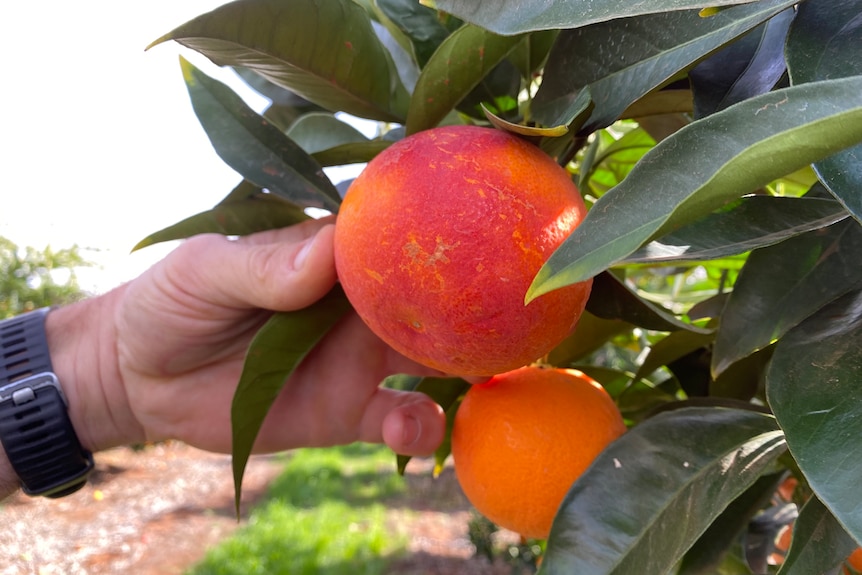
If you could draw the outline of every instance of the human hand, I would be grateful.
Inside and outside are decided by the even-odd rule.
[[[68,392],[71,405],[85,406],[78,416],[72,408],[73,421],[84,445],[94,450],[129,442],[175,438],[204,449],[228,453],[231,448],[230,405],[242,370],[245,353],[253,336],[273,313],[267,310],[289,311],[306,307],[327,293],[337,281],[332,251],[333,219],[327,219],[247,236],[234,241],[214,234],[191,238],[137,279],[102,297],[101,321],[100,358],[75,367],[78,373],[98,365],[102,386],[92,386],[75,374],[68,377],[74,389]],[[357,316],[350,312],[301,363],[270,410],[259,435],[256,451],[276,451],[302,446],[324,446],[358,441],[384,442],[396,452],[409,455],[427,455],[442,442],[446,419],[439,406],[424,394],[380,388],[378,383],[392,373],[440,375],[403,357],[374,336]],[[62,308],[48,315],[52,351],[68,349],[73,334],[51,336],[51,322],[63,322],[63,314],[76,311]],[[114,355],[114,365],[108,366],[110,354]]]

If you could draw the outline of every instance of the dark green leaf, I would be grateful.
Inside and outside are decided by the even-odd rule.
[[[422,379],[422,376],[414,376],[406,374],[397,374],[386,377],[381,383],[381,386],[393,389],[405,391],[413,391]]]
[[[575,28],[599,22],[647,14],[698,8],[741,4],[749,0],[652,0],[648,2],[630,2],[622,0],[484,0],[480,2],[465,2],[461,0],[437,0],[436,4],[439,9],[453,14],[462,19],[500,34],[509,34],[561,28]]]
[[[607,271],[598,275],[594,279],[590,298],[587,304],[587,309],[593,314],[604,319],[619,319],[643,328],[660,331],[669,331],[684,330],[706,334],[712,331],[683,322],[659,306],[640,297],[625,284]]]
[[[151,46],[171,40],[202,53],[218,65],[242,66],[252,69],[271,82],[299,95],[331,111],[344,111],[357,116],[383,121],[401,122],[406,114],[408,95],[399,78],[391,57],[374,32],[368,13],[358,4],[350,0],[293,0],[289,2],[274,0],[240,0],[219,7],[190,21],[155,41]]]
[[[660,385],[655,385],[644,380],[632,381],[633,374],[629,373],[625,374],[625,380],[616,379],[610,380],[600,372],[596,374],[596,369],[588,366],[582,366],[579,368],[604,385],[610,394],[614,395],[621,413],[627,420],[638,422],[647,419],[663,406],[675,405],[677,399],[674,393],[678,388],[674,384],[676,380],[670,379],[665,381]],[[625,386],[617,392],[617,388],[624,382]]]
[[[691,66],[700,59],[795,3],[794,0],[762,0],[757,2],[723,10],[716,15],[704,19],[697,10],[677,11],[646,15],[620,22],[613,21],[561,32],[547,61],[542,84],[533,102],[533,115],[538,122],[548,126],[569,125],[592,104],[588,119],[574,123],[585,134],[606,126],[621,117],[626,108],[651,91],[665,84],[681,71]],[[582,92],[587,86],[589,94]]]
[[[546,31],[535,32],[530,34],[514,49],[509,58],[518,69],[522,77],[527,83],[532,82],[534,72],[542,68],[555,41],[559,33],[559,30],[544,30]]]
[[[673,391],[665,382],[660,387],[644,380],[633,381],[634,373],[588,364],[575,364],[572,368],[581,371],[601,384],[614,399],[621,413],[626,420],[638,422],[650,416],[657,407],[677,401]]]
[[[519,72],[515,65],[507,59],[503,59],[495,66],[485,76],[456,106],[457,111],[475,119],[484,119],[485,111],[489,109],[495,114],[515,119],[518,115],[518,95],[520,91],[522,80]],[[517,45],[521,45],[528,39],[524,37]]]
[[[713,575],[719,572],[718,568],[727,552],[745,530],[753,516],[768,504],[780,481],[781,473],[763,475],[738,498],[731,502],[684,556],[676,575]]]
[[[739,276],[723,312],[714,348],[712,373],[719,374],[736,361],[759,349],[767,346],[817,310],[847,292],[862,287],[862,268],[859,264],[859,257],[862,252],[862,228],[856,220],[848,219],[828,227],[800,235],[773,246],[754,251],[749,257]]]
[[[563,574],[600,575],[643,573],[668,573],[726,507],[748,489],[785,449],[783,436],[772,417],[751,411],[719,408],[685,408],[662,413],[637,425],[603,451],[570,490],[556,516],[540,573],[547,575]]]
[[[681,113],[689,114],[693,112],[693,97],[690,89],[674,89],[666,88],[651,92],[633,103],[622,112],[621,118],[633,118],[637,120],[658,115],[661,116],[670,114]]]
[[[442,23],[436,10],[423,5],[419,2],[414,0],[376,0],[375,4],[405,36],[409,38],[413,45],[417,61],[420,67],[424,67],[433,53],[451,32]]]
[[[800,4],[798,16],[789,35],[787,45],[787,61],[792,83],[797,84],[824,79],[829,79],[862,74],[862,0],[812,0]],[[862,220],[862,144],[838,153],[815,164],[815,169],[823,182],[838,199],[847,207],[857,220]]]
[[[859,480],[862,475],[862,387],[862,291],[855,291],[844,295],[789,331],[777,344],[767,376],[767,399],[787,437],[788,448],[817,496],[858,543],[862,543],[862,515],[860,511]]]
[[[817,497],[811,497],[801,509],[794,525],[791,546],[778,574],[783,575],[808,575],[825,573],[845,560],[858,546],[832,514]]]
[[[811,83],[780,90],[753,98],[691,124],[660,143],[648,152],[622,183],[599,199],[581,224],[545,263],[528,291],[526,302],[552,290],[588,278],[628,256],[646,241],[705,216],[728,202],[794,170],[862,140],[862,77]]]
[[[192,216],[148,236],[134,247],[133,251],[161,242],[187,238],[197,234],[208,233],[215,233],[240,236],[266,230],[290,226],[309,218],[302,208],[268,194],[260,194],[246,199],[218,205],[210,210]]]
[[[650,346],[648,354],[635,375],[635,379],[640,379],[646,377],[658,369],[691,353],[707,347],[711,344],[715,336],[714,332],[706,333],[696,333],[684,330],[680,330],[669,334],[654,344]]]
[[[694,118],[701,118],[751,97],[767,92],[774,87],[785,71],[784,46],[788,30],[796,12],[792,8],[783,11],[700,63],[690,71],[689,76],[694,96]]]
[[[313,155],[318,152],[341,145],[369,141],[366,137],[354,127],[338,119],[333,115],[325,113],[311,113],[300,117],[287,131],[287,136],[297,144],[306,152]]]
[[[249,68],[241,67],[235,67],[234,70],[241,79],[253,89],[269,100],[273,106],[296,108],[300,114],[315,111],[322,111],[322,109],[311,102],[284,88],[271,82],[254,70]]]
[[[363,142],[346,144],[340,145],[314,153],[312,156],[316,162],[325,167],[359,163],[365,163],[369,161],[382,151],[391,145],[392,141],[376,140]]]
[[[256,439],[266,415],[290,376],[303,359],[350,309],[350,304],[340,287],[336,286],[325,296],[309,307],[297,311],[273,315],[255,336],[248,350],[243,371],[234,396],[231,410],[233,471],[236,509],[238,514],[244,472]]]
[[[709,396],[732,398],[748,401],[759,394],[762,390],[765,372],[774,351],[774,344],[758,351],[732,364],[713,380],[710,385]]]
[[[406,122],[407,135],[436,126],[466,96],[479,84],[482,80],[520,41],[521,37],[504,37],[493,34],[481,28],[465,25],[451,35],[442,43],[423,69],[412,96]]]
[[[650,263],[712,260],[745,253],[754,249],[769,246],[796,235],[828,226],[847,217],[847,213],[839,203],[827,199],[783,197],[756,195],[743,198],[731,208],[707,216],[646,245],[624,259],[622,263]]]
[[[548,363],[557,366],[566,366],[594,351],[616,335],[630,331],[636,326],[621,320],[599,318],[586,310],[580,317],[576,328],[568,337],[548,354]]]
[[[218,155],[230,166],[248,180],[302,207],[316,207],[337,211],[340,201],[337,191],[316,162],[277,128],[255,113],[227,86],[207,76],[187,61],[181,58],[183,72],[194,110]]]

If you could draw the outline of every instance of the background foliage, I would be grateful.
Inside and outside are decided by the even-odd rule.
[[[9,239],[0,236],[0,319],[10,317],[45,306],[66,304],[82,298],[87,294],[78,285],[74,269],[91,265],[81,254],[77,246],[57,250],[47,247],[41,251],[31,247],[22,248]]]
[[[181,65],[195,111],[219,156],[244,177],[218,205],[142,240],[140,246],[203,232],[238,235],[299,222],[309,207],[337,211],[346,182],[331,182],[321,168],[365,162],[404,135],[448,123],[488,124],[527,137],[570,171],[591,208],[586,219],[538,274],[525,300],[595,275],[596,281],[582,326],[547,358],[556,365],[578,367],[606,385],[631,426],[574,485],[558,514],[541,568],[542,573],[765,573],[777,569],[768,562],[777,532],[794,518],[797,535],[780,574],[833,572],[862,538],[859,478],[862,474],[862,377],[862,250],[862,0],[648,0],[489,0],[484,2],[391,0],[239,0],[185,23],[153,43],[174,40],[237,72],[273,104],[260,116],[231,91],[184,60]],[[298,362],[350,306],[339,291],[304,311],[274,317],[256,338],[234,403],[235,479],[239,490],[245,459],[267,406]],[[426,391],[453,414],[465,382],[397,377],[386,383]],[[776,486],[790,474],[798,480],[792,513],[777,513],[789,504],[775,500]],[[377,135],[370,139],[344,122],[344,113],[377,122]],[[436,456],[441,464],[449,453],[445,442]]]

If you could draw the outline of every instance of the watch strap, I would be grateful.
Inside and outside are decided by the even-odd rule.
[[[82,447],[72,425],[60,384],[52,368],[44,325],[47,308],[0,322],[0,440],[12,467],[18,476],[25,493],[55,498],[70,494],[83,486],[94,465],[92,455]]]

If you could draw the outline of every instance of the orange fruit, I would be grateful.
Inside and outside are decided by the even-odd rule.
[[[774,565],[780,565],[784,563],[786,555],[792,542],[792,538],[794,523],[793,522],[784,526],[780,531],[775,543],[775,551],[770,558],[770,563]],[[862,547],[855,550],[845,561],[841,571],[845,575],[850,575],[854,573],[862,573]],[[847,567],[849,566],[854,570],[852,571]]]
[[[455,416],[451,439],[455,472],[462,490],[475,508],[493,522],[529,538],[547,538],[557,510],[570,487],[606,446],[625,432],[626,428],[619,410],[601,385],[577,370],[529,366],[493,377],[488,382],[472,386],[466,394]]]
[[[857,572],[862,573],[862,547],[855,550],[848,558],[846,562],[851,568]],[[849,575],[851,572],[845,565],[844,569],[844,573]]]
[[[379,337],[401,353],[426,366],[457,375],[488,376],[520,367],[545,355],[570,333],[582,313],[589,295],[591,280],[559,289],[524,304],[525,293],[541,266],[585,216],[585,205],[569,174],[537,147],[501,130],[471,126],[447,126],[420,132],[395,143],[373,159],[350,186],[336,220],[335,261],[341,285],[358,314]]]

